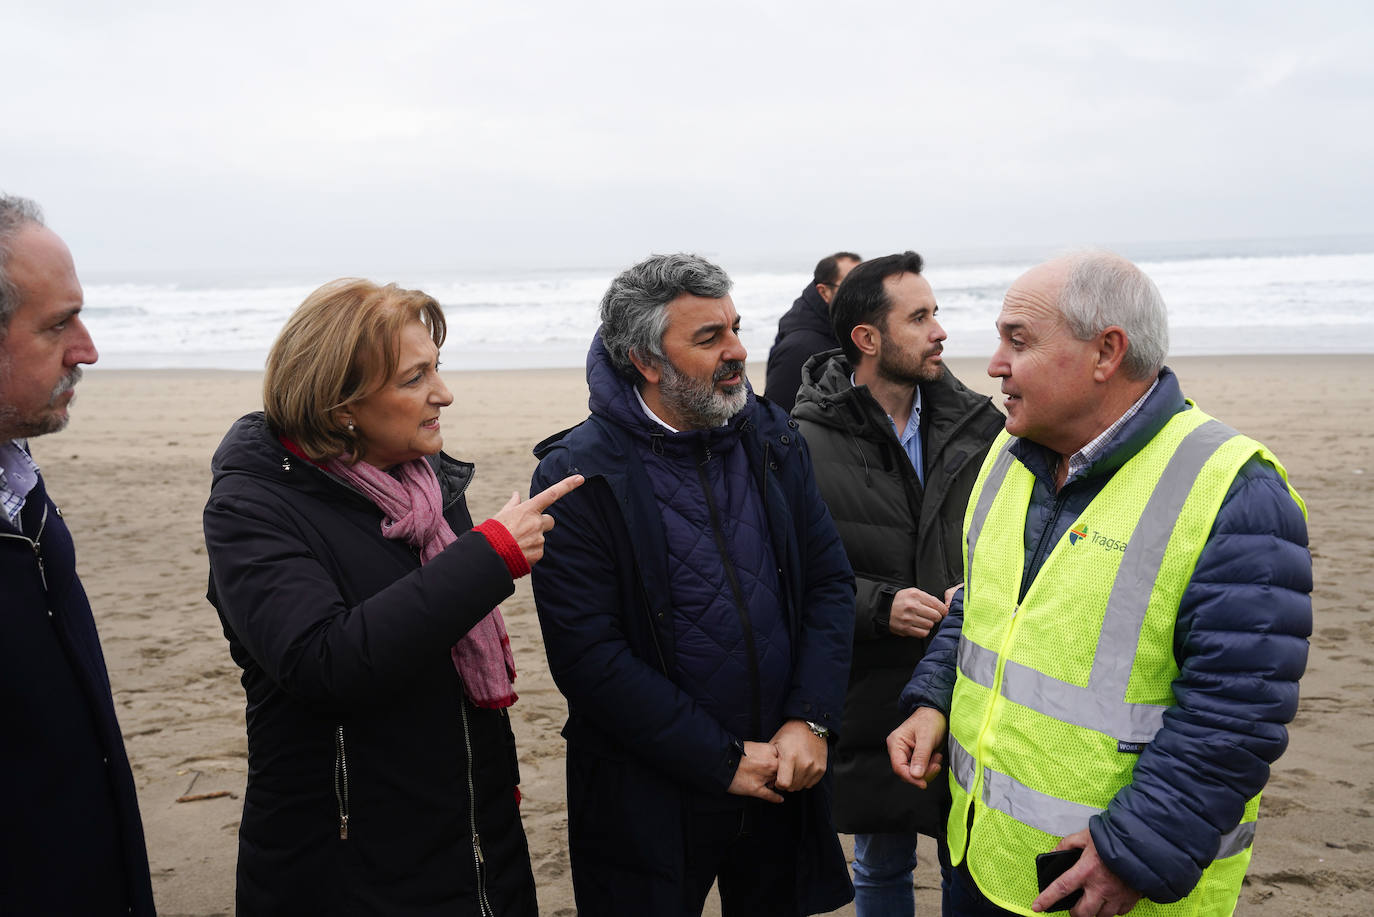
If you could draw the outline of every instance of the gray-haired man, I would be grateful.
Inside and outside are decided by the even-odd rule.
[[[852,630],[854,584],[844,551],[814,482],[808,452],[786,413],[755,398],[748,385],[729,279],[720,268],[694,255],[654,256],[617,276],[602,301],[602,323],[587,360],[591,418],[540,445],[535,484],[576,471],[587,483],[550,511],[557,521],[533,584],[552,674],[569,701],[568,742],[569,839],[578,909],[592,914],[699,914],[713,881],[719,881],[723,914],[793,914],[833,911],[853,895],[829,814],[828,739],[841,717]]]
[[[1125,914],[1231,914],[1251,857],[1261,789],[1288,740],[1284,726],[1295,714],[1311,625],[1311,569],[1304,506],[1275,455],[1186,401],[1175,373],[1163,365],[1168,346],[1167,312],[1157,288],[1137,266],[1111,253],[1085,251],[1037,265],[1012,284],[996,322],[1000,340],[987,371],[1000,382],[1008,417],[971,492],[964,524],[965,583],[901,697],[909,718],[887,738],[891,764],[898,777],[921,788],[945,767],[939,745],[948,738],[951,809],[946,825],[953,872],[948,901],[956,916],[1072,910],[1072,917]]]
[[[153,914],[153,903],[141,821],[92,612],[76,573],[72,539],[30,453],[26,439],[62,430],[83,363],[94,363],[98,354],[81,320],[83,294],[68,248],[46,225],[36,205],[25,199],[0,194],[0,508],[0,732],[6,745],[0,756],[0,783],[10,791],[0,834],[0,912],[19,914]]]

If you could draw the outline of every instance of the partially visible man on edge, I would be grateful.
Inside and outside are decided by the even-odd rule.
[[[533,486],[576,470],[587,483],[550,510],[557,522],[532,583],[552,675],[568,700],[567,745],[568,826],[573,886],[581,914],[669,917],[700,914],[713,881],[718,880],[724,915],[798,915],[831,911],[851,900],[853,891],[829,813],[828,740],[840,723],[852,632],[854,585],[841,543],[814,482],[809,455],[792,419],[749,389],[730,279],[719,267],[694,255],[656,255],[617,276],[601,302],[601,325],[586,361],[591,417],[540,445]]]
[[[1003,427],[1004,418],[988,398],[970,391],[944,366],[941,356],[946,335],[937,317],[938,307],[918,253],[904,252],[862,263],[849,274],[830,307],[842,350],[815,355],[807,362],[793,413],[811,451],[818,485],[838,528],[857,581],[854,651],[843,719],[833,761],[836,828],[855,835],[853,873],[858,917],[913,915],[917,831],[942,840],[948,793],[943,784],[924,791],[897,780],[890,766],[884,739],[904,718],[897,699],[947,610],[943,599],[948,588],[962,582],[961,530],[968,497],[988,447]]]
[[[942,766],[936,749],[949,729],[951,807],[947,843],[956,866],[950,899],[954,915],[1032,914],[1081,889],[1071,915],[1231,914],[1249,863],[1261,789],[1288,739],[1311,628],[1311,567],[1304,506],[1273,454],[1186,402],[1165,360],[1168,326],[1163,301],[1148,276],[1119,256],[1096,252],[1071,255],[1040,265],[1014,282],[996,324],[1001,339],[988,371],[1001,380],[1009,417],[975,484],[965,524],[966,584],[901,698],[911,717],[888,738],[892,767],[900,777],[923,787]],[[1082,851],[1076,862],[1042,891],[1037,886],[1036,856],[1057,850]]]
[[[767,360],[764,395],[784,410],[791,411],[801,382],[801,367],[811,356],[838,347],[830,315],[830,306],[842,281],[862,259],[852,252],[838,252],[820,260],[814,270],[813,279],[779,321],[778,330]]]
[[[27,439],[63,429],[82,363],[95,363],[98,354],[79,316],[84,298],[68,248],[43,222],[39,208],[29,200],[0,194],[0,505],[0,700],[0,784],[8,789],[6,813],[0,820],[0,912],[11,914],[152,915],[154,907],[140,815],[92,613],[77,575],[71,537],[30,453]]]

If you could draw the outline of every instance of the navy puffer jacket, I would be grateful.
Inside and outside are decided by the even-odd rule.
[[[1161,729],[1139,757],[1132,780],[1090,824],[1094,844],[1106,865],[1121,879],[1153,901],[1167,904],[1188,895],[1217,852],[1220,837],[1238,826],[1246,802],[1264,787],[1272,764],[1287,747],[1286,723],[1295,715],[1311,629],[1311,564],[1305,520],[1275,469],[1254,457],[1238,473],[1223,502],[1179,609],[1173,648],[1181,673],[1173,686],[1176,704],[1165,713]],[[1121,466],[1155,436],[1175,413],[1188,409],[1174,374],[1166,368],[1140,411],[1118,433],[1102,458],[1055,493],[1053,455],[1039,445],[1020,439],[1011,450],[1036,476],[1025,532],[1026,560],[1023,596],[1053,546]],[[926,705],[949,712],[963,612],[961,593],[901,697],[905,711]]]
[[[648,419],[629,388],[597,387],[591,397],[595,412],[616,422],[635,442],[652,486],[663,524],[667,551],[675,650],[674,680],[732,734],[751,741],[768,741],[780,725],[790,666],[789,642],[778,575],[759,490],[740,440],[742,421],[711,429],[670,433]]]

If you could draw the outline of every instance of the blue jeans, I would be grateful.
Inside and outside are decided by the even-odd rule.
[[[853,881],[855,889],[855,910],[857,917],[914,917],[913,871],[917,862],[917,834],[912,833],[897,833],[855,834],[854,841]]]

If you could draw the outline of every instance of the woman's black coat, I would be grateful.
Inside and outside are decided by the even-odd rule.
[[[247,695],[249,774],[239,842],[237,901],[239,915],[326,913],[407,915],[489,913],[535,915],[534,886],[515,794],[518,776],[513,737],[506,712],[476,708],[467,700],[448,648],[514,588],[502,559],[472,527],[463,496],[473,467],[441,455],[436,461],[448,520],[459,539],[422,568],[415,548],[380,534],[381,513],[372,502],[284,448],[260,414],[250,414],[233,425],[213,458],[213,488],[203,516],[211,572],[208,597],[218,610]]]

